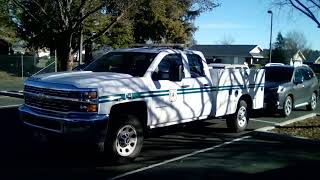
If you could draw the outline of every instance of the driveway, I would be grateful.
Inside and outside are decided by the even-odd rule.
[[[257,112],[250,123],[248,130],[241,133],[230,133],[226,127],[224,120],[220,119],[209,120],[166,128],[156,129],[146,140],[140,156],[135,162],[124,165],[117,165],[105,159],[98,153],[88,147],[54,143],[41,145],[32,143],[18,126],[17,108],[6,108],[0,110],[2,124],[0,128],[0,161],[1,167],[0,179],[14,179],[18,178],[47,179],[151,179],[209,179],[218,178],[222,179],[241,178],[257,178],[261,179],[299,177],[305,178],[317,174],[317,169],[320,164],[320,146],[309,146],[259,139],[251,136],[252,130],[311,113],[303,110],[294,111],[290,118],[282,118],[269,116],[261,112]],[[315,112],[320,112],[319,107]]]

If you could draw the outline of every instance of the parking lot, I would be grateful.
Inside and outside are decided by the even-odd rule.
[[[210,120],[167,128],[162,128],[152,132],[150,136],[145,142],[140,157],[130,164],[120,165],[115,164],[103,158],[101,154],[86,146],[79,146],[56,143],[46,144],[37,144],[31,142],[19,125],[17,108],[0,108],[0,115],[2,123],[0,132],[1,148],[0,152],[1,172],[2,179],[14,179],[18,178],[29,179],[133,179],[206,179],[257,178],[261,179],[297,177],[309,177],[317,175],[317,168],[320,164],[320,155],[319,146],[312,146],[262,139],[252,136],[251,132],[255,129],[281,122],[310,113],[302,109],[293,112],[290,118],[271,117],[262,111],[255,113],[246,132],[238,133],[230,133],[227,128],[223,119]],[[320,112],[319,105],[315,112]]]

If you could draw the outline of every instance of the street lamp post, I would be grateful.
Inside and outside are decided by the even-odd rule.
[[[270,15],[271,13],[271,18],[270,33],[270,37],[269,52],[269,63],[271,63],[272,49],[272,36],[273,22],[273,13],[270,9],[268,12]]]

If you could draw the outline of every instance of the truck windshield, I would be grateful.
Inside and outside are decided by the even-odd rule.
[[[96,60],[83,69],[84,71],[103,72],[113,72],[120,73],[129,74],[136,77],[142,77],[154,59],[157,55],[156,53],[152,53],[132,52],[110,52]]]
[[[264,67],[265,71],[265,81],[268,82],[279,82],[283,83],[290,82],[292,78],[294,69],[292,66],[292,68],[282,67]]]

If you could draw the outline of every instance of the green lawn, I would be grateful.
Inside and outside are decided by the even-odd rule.
[[[1,80],[0,78],[0,91],[6,90],[7,91],[18,91],[23,90],[23,81],[20,77],[20,79],[10,80]]]
[[[0,91],[6,90],[10,90],[17,91],[23,90],[23,81],[24,81],[21,77],[17,77],[15,76],[2,71],[0,71]]]
[[[17,105],[23,104],[24,100],[19,98],[8,97],[4,96],[0,96],[0,109],[2,106],[6,106]]]

